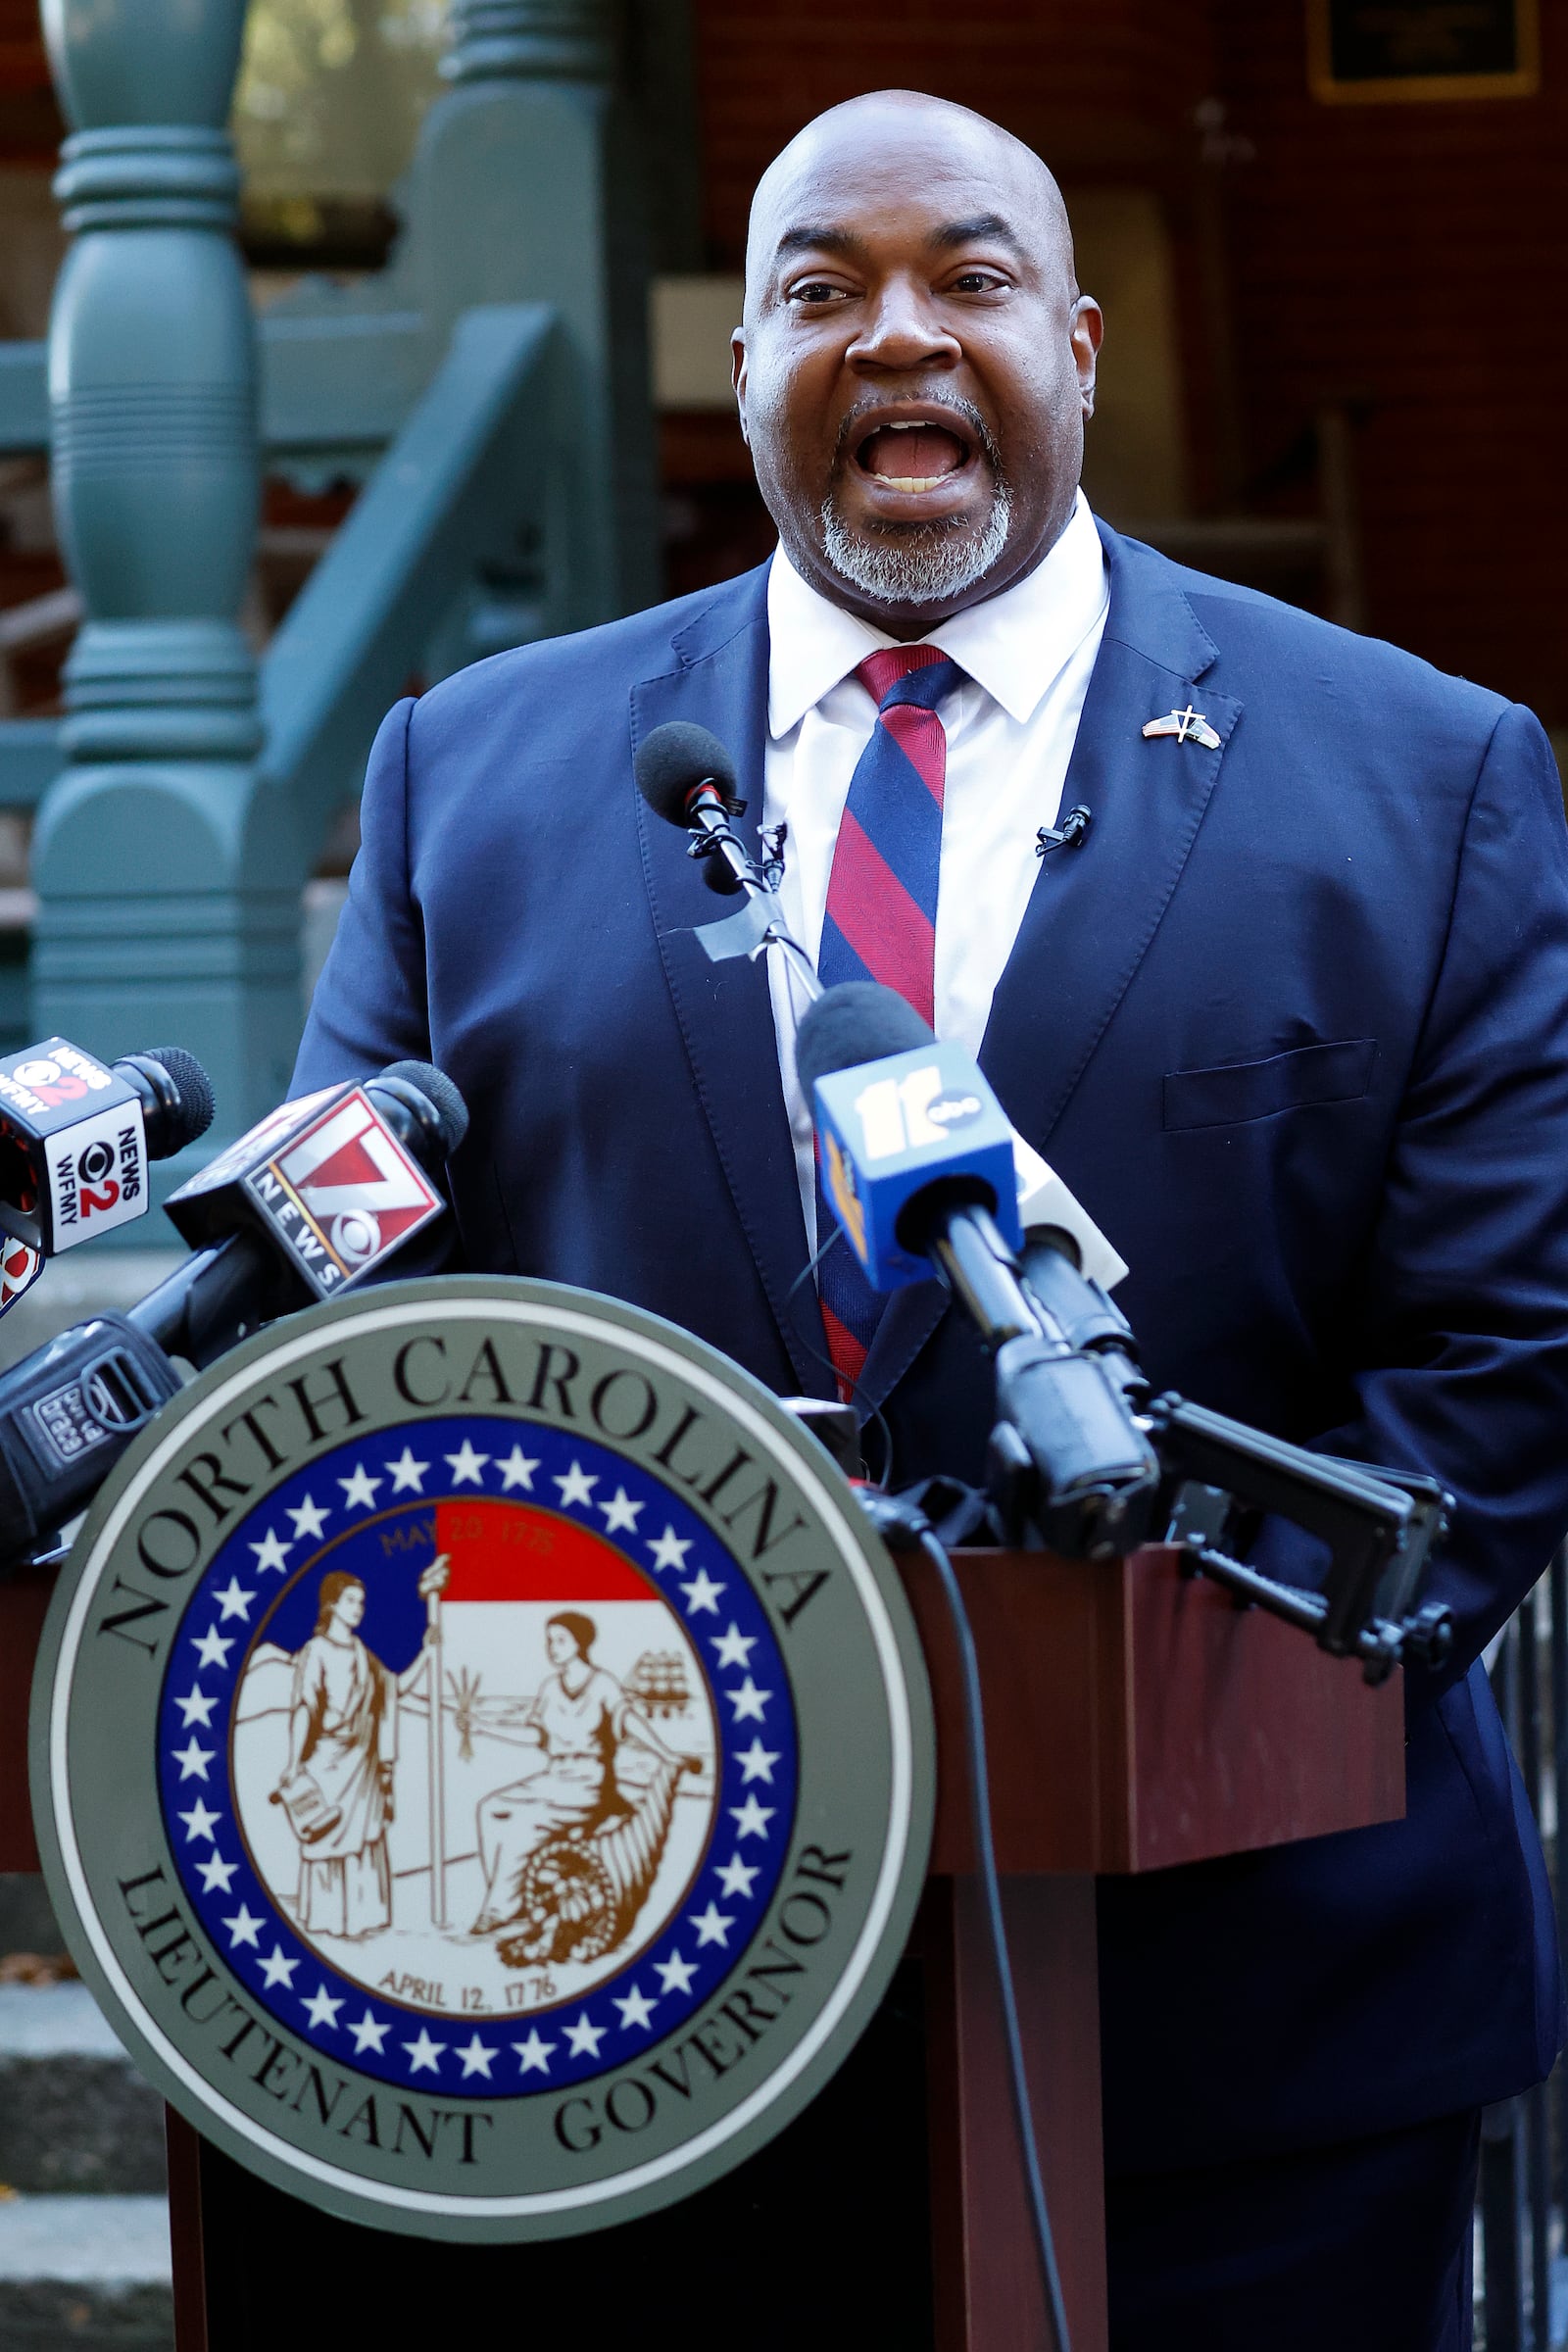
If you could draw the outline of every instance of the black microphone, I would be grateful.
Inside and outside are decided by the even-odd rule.
[[[105,1314],[73,1328],[0,1376],[0,1563],[16,1562],[84,1508],[136,1433],[181,1386],[174,1355],[203,1367],[262,1325],[345,1287],[379,1278],[386,1261],[447,1206],[432,1174],[464,1139],[468,1115],[456,1085],[429,1064],[407,1061],[365,1083],[329,1088],[271,1113],[180,1192],[182,1232],[199,1223],[211,1242],[124,1315]]]
[[[738,783],[732,760],[723,744],[710,731],[691,722],[671,721],[655,728],[636,749],[634,767],[638,787],[651,808],[667,823],[686,829],[697,821],[696,811],[709,795],[719,808],[734,810],[739,800]]]
[[[730,818],[744,813],[747,804],[739,795],[735,765],[724,746],[708,730],[691,722],[669,721],[654,729],[637,748],[634,758],[635,778],[646,803],[663,821],[693,834],[692,855],[701,857],[710,885],[728,896],[742,889],[760,890],[765,886],[753,858],[731,827]]]
[[[280,1106],[171,1198],[166,1210],[185,1240],[206,1247],[128,1312],[130,1322],[168,1351],[203,1367],[264,1322],[374,1276],[382,1264],[440,1215],[446,1204],[435,1178],[467,1133],[468,1111],[455,1083],[432,1064],[410,1060],[392,1064],[368,1082],[330,1089]]]
[[[776,948],[791,967],[793,986],[812,1001],[822,992],[814,964],[784,922],[776,894],[783,871],[783,825],[774,837],[763,836],[765,855],[760,866],[730,821],[745,813],[734,764],[724,746],[708,730],[689,722],[669,721],[653,730],[635,750],[634,770],[638,787],[651,809],[664,821],[690,834],[689,856],[700,860],[709,886],[723,895],[745,894],[745,906],[723,919],[695,928],[694,936],[713,961],[755,956],[763,947]]]
[[[207,1072],[197,1057],[176,1047],[161,1047],[118,1057],[110,1066],[131,1086],[143,1105],[149,1158],[170,1158],[208,1132],[215,1112],[215,1095]]]
[[[148,1208],[147,1162],[172,1156],[207,1131],[215,1110],[211,1084],[199,1061],[179,1048],[156,1048],[106,1063],[56,1036],[0,1059],[0,1230],[40,1256],[54,1255],[141,1216]]]
[[[1073,1237],[1058,1227],[1031,1227],[1026,1230],[1019,1263],[1025,1289],[1036,1304],[1044,1309],[1073,1351],[1096,1355],[1132,1404],[1142,1410],[1150,1394],[1132,1328],[1102,1286],[1082,1272]]]
[[[1133,1548],[1146,1535],[1161,1482],[1158,1460],[1137,1421],[1117,1364],[1102,1362],[1102,1348],[1077,1348],[1054,1311],[1029,1289],[993,1213],[996,1203],[965,1164],[961,1128],[956,1128],[948,1170],[940,1162],[900,1206],[895,1231],[900,1247],[927,1258],[975,1325],[995,1363],[998,1425],[993,1440],[994,1467],[1015,1492],[1028,1492],[1028,1516],[1048,1545],[1078,1556],[1106,1556]],[[829,988],[804,1014],[796,1037],[797,1070],[808,1100],[818,1080],[927,1047],[934,1041],[927,1025],[896,992],[870,982]],[[1073,1291],[1070,1310],[1081,1317],[1083,1304]]]

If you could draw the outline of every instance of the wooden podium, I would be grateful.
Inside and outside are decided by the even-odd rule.
[[[1325,1655],[1301,1633],[1256,1610],[1239,1610],[1220,1587],[1183,1575],[1176,1551],[1151,1547],[1120,1563],[1074,1562],[1044,1554],[971,1550],[956,1560],[979,1656],[986,1713],[994,1829],[1037,2133],[1074,2352],[1105,2352],[1107,2341],[1094,1878],[1171,1866],[1398,1818],[1404,1807],[1402,1678],[1369,1690],[1354,1663]],[[1048,2342],[974,1859],[956,1651],[934,1570],[918,1555],[901,1560],[934,1686],[939,1754],[937,1819],[925,1916],[937,2352],[1036,2352]]]
[[[1176,1552],[1152,1547],[1119,1564],[1071,1563],[1049,1554],[976,1550],[956,1555],[984,1682],[995,1830],[1034,2112],[1075,2352],[1106,2352],[1095,1876],[1155,1869],[1397,1818],[1403,1811],[1403,1712],[1400,1677],[1369,1690],[1354,1664],[1325,1656],[1304,1635],[1258,1611],[1239,1611],[1220,1588],[1183,1576]],[[950,1621],[930,1564],[917,1555],[901,1562],[930,1669],[939,1730],[939,1792],[931,1875],[917,1938],[924,1973],[936,2352],[1042,2352],[1047,2340],[973,1853],[957,1662]],[[214,2198],[224,2169],[253,2211],[280,2198],[208,2151],[190,2127],[170,2114],[171,2200],[178,2352],[247,2352],[250,2328],[215,2317],[217,2276],[239,2259],[233,2225]],[[26,1781],[27,1688],[50,1583],[28,1577],[0,1585],[0,1870],[37,1871]],[[532,2249],[427,2249],[490,2279]],[[397,2239],[394,2253],[404,2290],[415,2293],[419,2242]],[[331,2328],[317,2336],[298,2312],[289,2336],[295,2352],[324,2352]],[[373,2234],[330,2223],[356,2248]]]

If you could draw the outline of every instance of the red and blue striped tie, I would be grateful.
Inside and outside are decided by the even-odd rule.
[[[877,722],[855,770],[834,852],[817,968],[823,986],[867,979],[892,987],[934,1026],[934,959],[947,741],[936,706],[966,674],[936,647],[921,645],[879,650],[859,663],[856,673],[878,703]],[[885,1299],[869,1288],[850,1249],[840,1241],[818,1265],[818,1295],[832,1361],[846,1398],[858,1381]],[[818,1244],[833,1230],[832,1214],[817,1174]]]

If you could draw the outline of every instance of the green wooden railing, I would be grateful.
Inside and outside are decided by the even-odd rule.
[[[0,961],[0,1030],[63,1031],[106,1054],[166,1039],[197,1052],[215,1076],[220,1115],[204,1152],[242,1129],[284,1092],[298,1036],[300,895],[341,806],[357,793],[373,725],[413,672],[431,680],[484,653],[629,611],[655,593],[655,508],[635,133],[616,87],[609,0],[454,0],[447,90],[431,109],[398,205],[406,224],[388,270],[349,291],[310,279],[255,321],[235,242],[238,179],[226,127],[245,0],[43,0],[54,74],[71,128],[56,188],[73,243],[56,293],[48,346],[0,344],[0,455],[49,451],[62,551],[86,612],[67,666],[63,719],[0,721],[0,807],[37,807],[32,864],[37,911],[24,1015],[22,963]],[[259,662],[240,628],[264,467],[310,487],[346,476],[365,487]]]

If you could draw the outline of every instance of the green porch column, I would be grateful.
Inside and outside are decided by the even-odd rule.
[[[410,173],[397,192],[408,225],[387,279],[384,300],[410,302],[443,342],[458,315],[472,304],[530,301],[549,304],[561,322],[553,411],[537,421],[549,444],[544,617],[546,633],[580,628],[648,604],[659,596],[657,495],[647,342],[647,204],[635,119],[620,90],[612,0],[451,0],[452,49],[442,68],[452,86],[429,110]]]
[[[242,1129],[285,1092],[300,1021],[298,937],[305,854],[280,797],[257,783],[256,663],[238,622],[254,543],[259,485],[255,345],[243,267],[233,239],[239,182],[226,126],[246,0],[42,0],[56,84],[72,129],[55,185],[73,244],[56,290],[49,348],[53,480],[62,546],[88,614],[67,668],[66,768],[42,804],[32,864],[39,905],[33,970],[33,1028],[60,1031],[104,1054],[164,1043],[184,1045],[208,1065],[218,1097],[214,1143]]]

